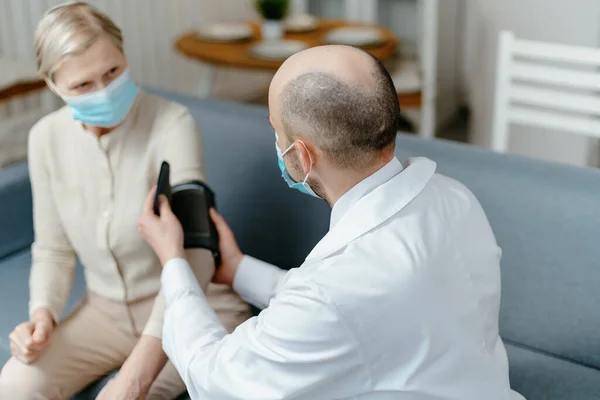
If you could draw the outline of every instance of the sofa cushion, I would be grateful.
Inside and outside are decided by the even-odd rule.
[[[600,398],[600,370],[591,368],[546,354],[540,353],[530,349],[507,343],[506,346],[510,361],[510,376],[511,386],[529,400],[541,399],[548,400],[563,400],[567,399],[588,400],[596,400]]]
[[[0,174],[0,259],[10,254],[14,253],[27,247],[31,244],[33,237],[32,207],[31,190],[28,175],[28,170],[26,164],[22,163],[1,169]]]
[[[10,358],[10,349],[8,337],[16,325],[28,319],[28,312],[29,290],[28,286],[31,258],[30,250],[26,249],[0,260],[0,366],[4,365],[6,361]],[[73,290],[66,308],[65,314],[72,310],[84,293],[85,288],[85,284],[81,267],[78,267],[74,281]]]

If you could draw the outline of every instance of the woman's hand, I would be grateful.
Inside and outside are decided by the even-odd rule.
[[[31,364],[38,360],[42,353],[50,345],[50,337],[54,328],[54,320],[49,310],[45,308],[40,308],[34,311],[31,321],[23,323],[17,326],[9,336],[11,353],[18,360],[26,364]]]
[[[153,206],[156,189],[155,186],[149,193],[145,202],[142,214],[138,224],[139,231],[146,241],[153,249],[159,258],[163,267],[170,259],[177,258],[185,258],[183,229],[179,221],[172,211],[169,203],[167,199],[164,195],[160,195],[159,200],[159,207],[160,217],[154,214]]]
[[[213,283],[226,284],[232,287],[235,276],[242,259],[243,255],[238,245],[234,235],[224,218],[214,209],[210,209],[210,215],[218,232],[219,238],[219,250],[221,254],[221,265],[217,266],[213,279]]]

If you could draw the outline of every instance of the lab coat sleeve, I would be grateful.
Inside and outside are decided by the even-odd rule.
[[[234,279],[233,288],[240,296],[243,300],[261,309],[266,308],[271,300],[275,295],[277,288],[285,276],[287,271],[249,256],[244,256],[239,266]]]
[[[232,334],[228,334],[207,302],[186,261],[181,258],[168,262],[161,277],[167,305],[163,337],[163,348],[183,379],[192,399],[239,400],[265,400],[291,398],[298,400],[314,400],[349,397],[369,382],[369,378],[361,375],[364,363],[357,342],[336,308],[316,286],[306,281],[295,283],[287,281],[262,313],[239,326]]]

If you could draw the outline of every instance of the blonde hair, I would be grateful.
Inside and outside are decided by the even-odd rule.
[[[92,46],[102,36],[108,37],[117,47],[123,53],[123,37],[121,31],[109,17],[88,3],[80,1],[72,1],[57,6],[47,11],[39,22],[35,34],[36,59],[38,72],[42,77],[52,80],[52,75],[62,62],[69,57],[81,54]]]

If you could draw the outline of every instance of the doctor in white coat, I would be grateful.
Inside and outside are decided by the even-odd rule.
[[[277,133],[276,150],[284,178],[291,187],[324,199],[333,207],[329,231],[299,267],[288,272],[242,254],[226,222],[214,211],[212,215],[219,231],[223,263],[213,280],[231,285],[245,300],[264,309],[258,317],[250,319],[229,335],[207,302],[184,256],[182,228],[163,198],[160,218],[153,215],[151,192],[139,228],[163,263],[162,285],[167,305],[162,346],[186,383],[192,399],[212,400],[333,399],[390,400],[506,400],[523,398],[510,389],[507,356],[498,329],[500,294],[500,251],[483,210],[474,195],[460,183],[435,173],[437,164],[421,157],[403,165],[393,156],[400,110],[394,88],[386,69],[366,53],[350,47],[326,46],[306,50],[289,58],[273,78],[269,93],[270,121]]]

